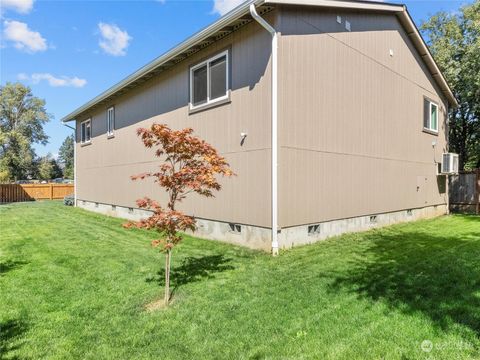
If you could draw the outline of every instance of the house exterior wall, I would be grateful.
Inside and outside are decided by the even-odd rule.
[[[348,218],[442,205],[447,203],[445,177],[437,177],[435,161],[441,161],[441,154],[447,150],[446,133],[446,103],[430,74],[395,15],[378,13],[365,13],[346,10],[332,11],[310,7],[284,7],[281,11],[278,27],[281,33],[279,44],[279,203],[279,226],[283,228]],[[439,136],[423,132],[423,101],[425,96],[439,103]],[[345,19],[351,23],[351,31],[345,30]],[[337,23],[337,15],[342,16],[342,24]]]
[[[77,120],[77,200],[90,202],[136,208],[135,200],[147,196],[157,199],[165,199],[164,192],[150,179],[134,182],[129,179],[131,175],[154,170],[161,162],[154,158],[153,151],[144,148],[136,133],[138,127],[147,127],[153,123],[165,123],[176,129],[192,127],[197,135],[214,145],[227,160],[237,175],[222,182],[223,188],[214,199],[207,199],[194,195],[181,206],[187,213],[201,218],[270,228],[270,160],[271,154],[270,121],[271,114],[270,35],[261,29],[257,23],[253,22],[151,79],[140,87],[134,89]],[[230,50],[231,88],[230,103],[194,113],[189,113],[189,67],[228,48]],[[80,122],[90,118],[92,122],[92,141],[90,145],[80,145]],[[114,138],[106,138],[106,109],[115,105],[115,129]],[[248,136],[241,146],[241,132],[247,132]]]
[[[280,31],[278,52],[279,156],[279,205],[280,246],[285,247],[312,242],[347,231],[357,231],[398,222],[440,215],[448,210],[445,177],[437,177],[435,163],[447,149],[446,132],[447,103],[395,15],[344,10],[333,11],[311,7],[282,6],[265,16]],[[80,206],[111,215],[132,218],[142,217],[146,213],[136,209],[135,200],[144,196],[165,200],[164,192],[150,180],[131,182],[131,175],[153,170],[160,164],[151,150],[145,149],[136,135],[136,129],[156,123],[165,123],[174,128],[192,127],[196,134],[215,146],[231,165],[237,176],[223,181],[223,188],[213,200],[194,196],[181,205],[184,211],[200,219],[199,235],[270,251],[271,204],[271,36],[254,21],[244,27],[180,63],[77,120],[77,198]],[[226,49],[230,49],[231,102],[196,113],[189,112],[189,67]],[[423,131],[423,100],[425,96],[439,104],[439,131],[437,136]],[[92,119],[92,144],[79,145],[81,120]],[[115,137],[107,139],[106,110],[115,105]],[[242,236],[230,232],[226,223],[244,224]],[[305,225],[321,223],[320,233],[309,237]],[[379,215],[376,223],[370,223],[369,215]],[[242,146],[240,136],[242,132],[249,134]],[[345,31],[345,19],[351,23],[351,31]],[[342,16],[342,24],[337,24],[337,15]]]

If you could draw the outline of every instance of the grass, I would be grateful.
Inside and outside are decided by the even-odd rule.
[[[154,234],[144,231],[123,229],[119,220],[64,206],[57,201],[0,205],[0,358],[10,359],[69,358],[96,359],[426,359],[480,359],[480,218],[472,216],[452,216],[400,225],[368,232],[348,235],[284,252],[276,258],[257,252],[224,244],[187,237],[173,254],[173,273],[174,301],[171,308],[147,312],[144,306],[163,297],[162,271],[163,257],[149,246]],[[433,345],[431,352],[422,351],[421,343],[428,339]]]

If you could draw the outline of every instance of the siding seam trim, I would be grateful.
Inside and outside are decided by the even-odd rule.
[[[430,165],[434,166],[434,163],[418,161],[414,161],[405,159],[391,158],[374,156],[354,153],[338,152],[332,151],[318,150],[298,147],[292,146],[288,146],[282,145],[281,148],[291,149],[296,150],[322,153],[339,155],[344,156],[351,156],[355,157],[368,158],[380,160],[394,161],[421,164]]]

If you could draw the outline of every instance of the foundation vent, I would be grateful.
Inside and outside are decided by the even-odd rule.
[[[116,205],[111,205],[112,212],[113,211],[117,210],[116,209]]]
[[[230,223],[229,222],[229,227],[231,232],[233,233],[240,234],[242,231],[242,226],[238,224]]]
[[[133,208],[128,208],[128,212],[129,214],[133,214]]]
[[[312,225],[308,225],[307,228],[308,235],[311,235],[309,236],[320,234],[320,224],[316,224]]]
[[[413,210],[412,209],[408,209],[406,212],[407,216],[412,216],[413,214]]]
[[[98,202],[95,202],[95,206],[94,204],[95,208],[98,208],[99,204]]]
[[[377,215],[374,215],[370,216],[370,223],[375,224],[377,223]]]

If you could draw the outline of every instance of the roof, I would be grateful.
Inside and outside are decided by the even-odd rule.
[[[193,35],[178,45],[139,69],[116,84],[61,119],[62,122],[72,121],[93,108],[106,103],[136,86],[146,81],[161,72],[170,68],[195,53],[253,21],[249,11],[250,4],[255,4],[260,15],[270,11],[277,5],[296,5],[351,9],[379,11],[394,13],[399,19],[420,55],[426,64],[434,79],[450,104],[455,107],[459,105],[457,101],[413,21],[405,5],[387,3],[383,2],[340,0],[248,0],[229,12],[207,27]]]

